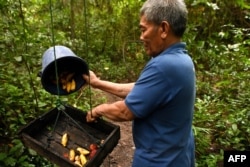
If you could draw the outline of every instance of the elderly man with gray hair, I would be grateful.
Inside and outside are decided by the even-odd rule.
[[[147,0],[143,5],[140,11],[140,28],[141,32],[140,39],[143,43],[146,52],[151,58],[142,71],[138,79],[135,83],[127,83],[120,84],[102,80],[97,77],[91,70],[89,75],[83,75],[84,78],[91,86],[124,98],[123,100],[115,102],[111,104],[102,104],[93,108],[92,115],[89,111],[86,118],[89,123],[94,121],[99,117],[103,116],[111,120],[118,121],[133,121],[132,128],[134,142],[136,146],[132,167],[194,167],[195,154],[194,153],[195,148],[194,139],[192,131],[192,125],[195,97],[195,74],[194,65],[186,49],[186,44],[180,40],[185,32],[187,21],[187,11],[186,6],[183,0]]]

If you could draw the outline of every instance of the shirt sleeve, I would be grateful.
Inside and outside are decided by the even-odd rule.
[[[137,118],[143,118],[147,116],[152,112],[158,108],[156,107],[160,107],[164,99],[166,103],[166,99],[168,92],[166,88],[168,87],[168,80],[164,75],[163,71],[153,63],[149,64],[151,65],[146,66],[138,80],[136,82],[134,87],[130,93],[128,95],[125,100],[125,102],[128,107],[133,113]]]

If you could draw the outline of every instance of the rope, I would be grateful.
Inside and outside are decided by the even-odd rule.
[[[59,120],[59,118],[62,113],[68,117],[75,125],[89,136],[89,138],[99,145],[99,141],[93,136],[90,134],[83,128],[68,114],[67,114],[65,106],[60,99],[59,92],[59,83],[58,68],[57,61],[54,61],[55,65],[55,71],[57,86],[57,91],[58,95],[57,96],[57,100],[56,104],[58,111],[56,119],[52,130],[50,134],[47,139],[47,148],[49,147],[52,139],[52,135]],[[55,40],[54,29],[53,13],[52,4],[52,0],[50,0],[50,13],[51,25],[52,43],[54,51],[54,59],[56,60]],[[88,30],[87,21],[86,0],[84,0],[84,10],[85,28],[85,41],[86,57],[88,57]],[[92,115],[92,104],[91,87],[89,84],[88,88],[89,92],[90,107],[91,117]],[[90,79],[89,77],[89,81],[90,83]]]
[[[88,29],[87,14],[87,5],[86,0],[84,0],[84,14],[85,30],[85,44],[86,56],[88,59]],[[92,112],[92,101],[91,92],[91,88],[90,84],[88,86],[89,93],[90,107],[91,117],[93,117]],[[90,76],[89,78],[89,83],[90,83]]]
[[[100,141],[90,134],[89,133],[89,132],[84,129],[81,125],[77,123],[78,122],[74,120],[70,115],[65,112],[65,110],[62,110],[63,113],[76,125],[77,125],[77,127],[81,130],[86,134],[87,134],[89,138],[93,141],[95,142],[93,143],[99,143]]]
[[[47,139],[47,149],[50,145],[50,143],[52,139],[52,134],[55,130],[55,128],[58,122],[59,118],[62,113],[66,115],[69,119],[77,125],[79,129],[80,129],[88,135],[90,139],[92,139],[95,143],[99,143],[99,142],[95,137],[90,134],[74,120],[71,116],[67,114],[65,106],[62,103],[60,99],[59,92],[59,79],[58,74],[57,61],[53,61],[55,62],[55,68],[57,87],[57,93],[58,93],[57,97],[57,101],[56,105],[58,110],[57,116],[51,133],[50,134]],[[87,5],[86,0],[84,0],[84,12],[85,30],[85,44],[86,56],[88,59],[88,33],[87,10]],[[54,59],[56,60],[55,40],[54,31],[53,18],[52,1],[53,0],[50,0],[50,13],[51,25],[52,43],[54,51]],[[91,87],[89,83],[88,88],[89,92],[90,107],[91,117],[92,115],[92,104]],[[109,161],[109,167],[110,165],[110,159],[108,159]],[[89,82],[90,82],[90,76],[89,78]]]
[[[58,74],[57,61],[54,61],[55,65],[55,71],[57,86],[57,97],[56,106],[58,110],[57,116],[55,121],[54,124],[53,128],[51,132],[48,136],[47,140],[47,144],[46,149],[50,147],[50,144],[53,139],[53,135],[52,134],[54,133],[56,125],[57,125],[59,118],[61,114],[61,112],[65,110],[65,108],[62,103],[60,99],[59,92],[59,79]],[[56,55],[55,44],[54,27],[53,15],[52,8],[52,0],[48,1],[50,2],[50,11],[51,27],[52,42],[54,55],[54,60],[56,60]]]
[[[52,139],[52,134],[54,131],[59,119],[60,115],[62,112],[72,121],[83,131],[94,141],[97,143],[97,140],[84,129],[72,118],[66,113],[66,109],[64,105],[60,99],[59,92],[59,83],[58,68],[57,61],[54,61],[55,65],[56,80],[57,84],[57,100],[56,104],[58,111],[56,119],[53,127],[52,132],[48,137],[47,142],[48,140],[48,148]],[[52,0],[50,0],[50,13],[51,25],[51,29],[52,43],[54,51],[54,59],[56,60],[55,40],[54,29],[53,13],[52,4]],[[84,2],[84,10],[85,26],[85,30],[86,30],[85,34],[86,48],[86,55],[88,58],[88,38],[87,21],[86,2],[86,0]],[[90,106],[91,116],[92,114],[92,105],[91,92],[91,88],[89,84],[89,89],[88,87],[90,94],[89,98],[90,100]]]
[[[54,125],[52,131],[48,137],[47,141],[48,141],[47,145],[47,149],[50,145],[51,140],[53,140],[52,137],[53,135],[52,134],[55,130],[57,124],[62,111],[66,110],[65,109],[65,108],[62,104],[61,99],[60,101],[59,90],[59,79],[58,74],[57,61],[54,61],[55,65],[56,84],[57,86],[57,97],[56,106],[58,110],[58,111]],[[55,45],[54,28],[53,18],[52,5],[52,1],[50,0],[50,12],[51,26],[52,42],[54,56],[54,60],[56,60],[56,52]]]
[[[85,31],[85,44],[86,56],[88,59],[88,30],[87,13],[87,5],[86,0],[84,0],[84,13]],[[55,40],[54,29],[53,13],[52,4],[52,0],[50,0],[50,13],[51,27],[52,45],[53,45],[54,59],[56,60]],[[57,86],[57,95],[58,93],[57,100],[57,107],[61,107],[59,106],[62,105],[59,94],[60,90],[59,85],[59,79],[58,72],[57,61],[54,61],[55,65],[55,71]],[[90,107],[91,117],[92,115],[92,100],[91,91],[91,87],[92,86],[88,85],[89,95],[89,99]],[[90,79],[89,77],[89,81],[90,83]]]
[[[50,0],[50,11],[51,27],[52,43],[54,55],[54,60],[56,60],[56,56],[55,43],[54,28],[53,14],[52,10],[53,12],[52,5],[52,0]],[[55,71],[57,86],[57,96],[58,94],[57,98],[57,108],[58,106],[59,105],[61,104],[58,104],[58,103],[62,102],[60,101],[59,90],[59,79],[58,74],[57,61],[54,61],[55,65]]]

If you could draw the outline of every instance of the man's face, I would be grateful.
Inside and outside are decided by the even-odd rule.
[[[144,15],[140,17],[140,29],[141,31],[140,40],[143,42],[145,50],[148,55],[153,57],[158,55],[159,53],[163,51],[163,41],[161,37],[162,30],[161,32],[160,26],[158,26],[152,23],[147,21]]]

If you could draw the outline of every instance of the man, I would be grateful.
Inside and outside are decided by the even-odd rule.
[[[147,0],[142,7],[140,11],[140,28],[141,32],[140,39],[143,43],[147,54],[153,58],[147,63],[138,79],[135,83],[121,84],[104,81],[97,78],[95,74],[91,71],[89,76],[84,75],[84,78],[91,86],[126,99],[110,104],[102,104],[92,109],[92,115],[89,111],[86,118],[89,123],[97,118],[103,116],[111,120],[118,121],[133,121],[133,139],[136,146],[132,167],[194,167],[194,140],[192,132],[192,124],[195,96],[195,78],[194,65],[185,48],[186,44],[180,41],[186,28],[187,18],[187,10],[183,0]]]

